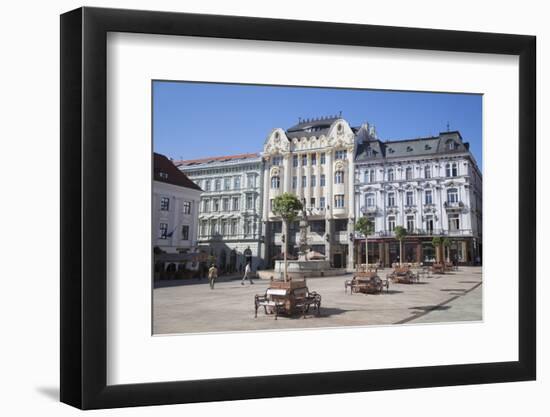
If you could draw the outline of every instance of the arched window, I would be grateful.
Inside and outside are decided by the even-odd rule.
[[[278,189],[280,186],[280,177],[278,176],[275,176],[271,177],[271,188],[274,189]]]
[[[336,171],[335,174],[335,181],[334,179],[335,184],[343,184],[344,182],[344,172],[342,171]]]

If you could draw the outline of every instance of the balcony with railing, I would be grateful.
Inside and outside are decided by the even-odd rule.
[[[444,208],[448,210],[462,210],[464,207],[464,203],[461,201],[445,201],[444,204]]]
[[[369,205],[371,206],[362,206],[360,209],[361,213],[365,215],[372,214],[376,214],[378,211],[378,207],[374,205]]]

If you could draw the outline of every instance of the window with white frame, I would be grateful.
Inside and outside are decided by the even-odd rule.
[[[170,199],[167,197],[161,197],[160,202],[160,210],[163,211],[169,211],[170,203]]]
[[[413,232],[415,227],[414,224],[414,216],[412,215],[408,215],[406,219],[406,223],[407,231],[409,232]]]
[[[236,219],[231,219],[231,227],[230,232],[233,236],[237,234],[237,225],[238,220]]]
[[[214,212],[218,212],[219,210],[219,199],[213,199],[213,210]]]
[[[344,195],[340,194],[336,195],[335,194],[334,200],[335,198],[335,208],[342,208],[345,206],[344,201]]]
[[[239,190],[241,186],[241,178],[242,177],[238,176],[234,178],[234,188],[235,190]]]
[[[208,221],[205,220],[201,221],[200,232],[201,236],[206,236],[207,234],[207,222]]]
[[[460,215],[458,214],[449,214],[448,217],[448,226],[450,231],[456,231],[460,230]]]
[[[394,181],[394,170],[391,168],[387,170],[387,177],[388,181]]]
[[[414,192],[412,191],[407,191],[406,194],[406,204],[407,206],[411,206],[414,205]]]
[[[311,187],[315,187],[316,185],[316,175],[311,175],[310,180],[310,185]]]
[[[254,209],[254,196],[250,194],[248,194],[246,198],[246,208],[247,210],[251,210]]]
[[[335,160],[344,160],[346,158],[347,152],[346,150],[336,150],[335,153]]]
[[[343,184],[344,182],[344,172],[339,170],[335,172],[335,178],[334,180],[335,184]]]
[[[314,154],[311,154],[311,165],[314,166],[317,164],[317,156],[314,152]]]
[[[278,189],[280,186],[280,177],[278,176],[275,176],[271,177],[271,188],[274,189]]]
[[[203,199],[203,212],[208,213],[210,210],[210,201],[209,199],[205,199],[204,201]]]
[[[426,205],[430,205],[433,204],[433,194],[432,190],[425,190],[425,203]]]
[[[239,201],[240,201],[239,197],[233,197],[232,200],[232,207],[233,211],[238,211],[239,209]]]
[[[307,187],[307,176],[302,176],[302,188],[303,188]]]
[[[320,179],[320,185],[321,187],[325,187],[326,183],[326,178],[325,174],[321,174]]]
[[[220,191],[221,189],[221,179],[215,179],[214,185],[215,189],[215,191]]]
[[[205,191],[210,191],[211,189],[211,181],[209,180],[205,180],[204,192]]]
[[[393,232],[395,229],[396,224],[395,223],[395,216],[389,216],[388,219],[388,231]]]
[[[407,167],[405,172],[406,180],[412,180],[413,178],[413,171],[412,167]]]
[[[315,204],[316,206],[316,201],[315,197],[311,197],[310,200],[310,208],[314,208],[316,207]]]
[[[181,234],[181,240],[187,241],[188,239],[189,241],[189,225],[182,225]]]
[[[168,231],[168,224],[166,223],[160,223],[159,226],[159,239],[167,239]]]
[[[297,188],[297,176],[293,176],[292,179],[292,187],[293,189]]]
[[[248,188],[255,188],[256,186],[256,176],[253,174],[248,174],[247,177],[247,184]]]
[[[273,166],[277,166],[281,165],[282,160],[282,156],[278,155],[272,157],[272,164]]]
[[[294,168],[298,167],[298,155],[293,155],[293,166]]]
[[[222,203],[223,211],[229,211],[229,198],[223,198]]]
[[[432,233],[434,228],[434,224],[433,215],[426,215],[426,229],[430,234]]]
[[[365,197],[365,206],[371,208],[375,206],[375,194],[373,193],[367,193]]]
[[[320,164],[323,165],[326,163],[326,155],[325,153],[321,153],[320,156]]]
[[[320,197],[319,207],[322,209],[326,208],[325,207],[325,197]]]
[[[396,206],[395,201],[395,193],[391,192],[387,195],[388,208],[389,207],[394,207]]]
[[[447,163],[445,166],[446,177],[454,177],[458,175],[458,167],[456,162],[452,163]]]
[[[449,188],[447,191],[447,202],[450,203],[458,203],[459,199],[458,198],[458,189],[454,188]]]
[[[430,179],[432,177],[431,172],[431,167],[430,165],[426,165],[424,168],[424,175],[426,179]]]
[[[303,154],[302,156],[301,154],[301,165],[303,166],[307,166],[307,161],[308,159],[307,154]]]
[[[231,179],[229,178],[224,178],[224,190],[230,190],[231,186]]]
[[[182,209],[183,214],[187,214],[185,215],[191,214],[191,202],[189,201],[183,201],[182,208]]]

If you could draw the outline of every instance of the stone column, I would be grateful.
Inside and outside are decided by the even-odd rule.
[[[286,153],[283,157],[283,171],[282,175],[283,187],[283,193],[284,191],[286,193],[290,191],[290,180],[291,176],[290,163],[290,154]]]
[[[269,177],[269,171],[268,173],[269,165],[269,161],[264,159],[263,176],[263,202],[264,200],[262,218],[265,223],[268,219],[270,210],[269,199],[270,190]],[[243,211],[245,202],[242,197],[242,193],[241,192],[240,211]]]
[[[326,159],[326,167],[325,171],[326,181],[326,191],[325,195],[326,199],[326,231],[329,234],[330,238],[328,242],[325,239],[325,254],[328,260],[332,263],[332,246],[331,242],[334,241],[334,233],[332,225],[332,211],[334,202],[333,191],[333,178],[332,155],[332,149],[328,149],[325,151]]]

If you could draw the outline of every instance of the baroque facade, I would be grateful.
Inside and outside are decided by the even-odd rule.
[[[271,211],[274,198],[285,192],[293,193],[299,197],[307,211],[309,228],[308,243],[314,251],[324,254],[334,267],[338,268],[353,264],[352,235],[354,220],[354,165],[355,133],[346,121],[338,116],[301,121],[288,129],[277,128],[272,130],[265,141],[262,156],[264,160],[263,185],[263,244],[261,254],[269,266],[273,265],[273,260],[281,256],[283,249],[283,234],[288,237],[287,243],[291,254],[297,254],[298,230],[297,222],[289,226],[288,233],[284,233],[281,219]]]
[[[381,141],[366,128],[362,128],[357,136],[355,191],[355,209],[357,216],[368,216],[374,224],[373,234],[369,237],[369,262],[379,262],[388,266],[399,258],[399,244],[394,235],[395,226],[402,226],[408,231],[403,243],[403,261],[429,263],[435,261],[435,251],[431,242],[434,236],[447,237],[451,243],[445,252],[448,260],[466,264],[481,262],[482,248],[482,176],[469,147],[458,131],[442,132],[439,136],[395,141]],[[365,256],[363,243],[361,257]]]
[[[262,159],[258,153],[245,154],[180,161],[176,163],[179,169],[191,178],[203,191],[199,207],[198,238],[199,248],[209,254],[222,272],[240,272],[249,261],[253,270],[263,266],[260,251],[262,201]]]

